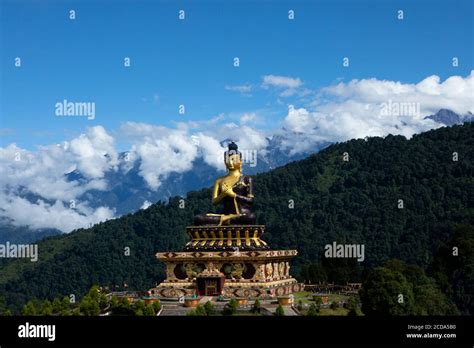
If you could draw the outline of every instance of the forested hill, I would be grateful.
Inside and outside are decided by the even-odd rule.
[[[440,243],[448,240],[456,223],[473,224],[473,155],[474,123],[430,131],[407,140],[401,136],[355,140],[333,145],[307,159],[289,164],[267,173],[255,176],[256,209],[259,223],[267,225],[263,238],[274,248],[296,248],[300,252],[294,263],[294,272],[298,272],[303,264],[318,261],[326,245],[332,241],[365,244],[365,260],[361,266],[368,267],[378,265],[390,258],[397,258],[427,268]],[[20,305],[30,298],[50,298],[73,294],[80,297],[93,284],[108,286],[128,284],[129,289],[147,289],[162,279],[163,268],[154,257],[155,251],[180,250],[186,241],[184,226],[191,224],[193,215],[211,210],[210,189],[189,193],[184,208],[180,208],[180,198],[171,199],[169,204],[158,203],[145,210],[66,235],[47,238],[39,243],[39,261],[35,263],[24,260],[1,260],[0,295],[4,295],[10,304]],[[126,247],[130,248],[130,256],[125,255]],[[453,161],[456,152],[459,159]]]

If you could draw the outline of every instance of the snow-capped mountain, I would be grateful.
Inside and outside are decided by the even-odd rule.
[[[441,109],[436,113],[425,117],[425,119],[431,119],[437,122],[447,126],[451,126],[457,124],[461,124],[465,122],[470,122],[474,121],[474,116],[471,112],[465,115],[460,115],[450,110],[446,109]]]

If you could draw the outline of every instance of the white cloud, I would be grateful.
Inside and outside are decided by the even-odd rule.
[[[83,134],[70,142],[69,151],[74,155],[77,165],[77,169],[84,175],[90,178],[101,178],[108,169],[117,165],[118,163],[117,159],[118,155],[114,146],[114,140],[105,130],[102,126],[97,126],[89,129],[88,134]]]
[[[181,173],[192,169],[192,163],[197,156],[197,148],[188,134],[182,130],[175,130],[160,126],[156,126],[142,123],[128,122],[122,126],[121,130],[135,141],[132,150],[140,157],[141,161],[139,169],[140,174],[151,188],[155,190],[160,187],[162,179],[166,178],[170,173],[175,172]]]
[[[115,213],[110,209],[106,207],[100,207],[96,209],[91,209],[84,205],[78,205],[75,209],[71,209],[69,206],[58,200],[53,204],[49,204],[39,199],[36,203],[31,203],[26,199],[11,194],[5,195],[0,195],[1,214],[11,220],[14,225],[19,226],[27,226],[33,229],[50,228],[54,228],[64,232],[69,232],[75,229],[83,227],[113,218]]]
[[[16,190],[22,187],[47,199],[69,200],[74,198],[91,188],[106,189],[105,183],[102,179],[105,172],[116,167],[117,163],[117,153],[114,146],[112,137],[107,134],[103,127],[97,126],[89,129],[87,133],[81,135],[70,142],[56,145],[40,146],[37,151],[29,151],[20,148],[15,144],[11,144],[4,148],[0,148],[0,189]],[[85,182],[69,181],[65,175],[77,169],[86,177]]]
[[[280,91],[279,96],[284,98],[286,97],[290,97],[298,93],[302,96],[306,95],[309,91],[306,89],[302,89],[303,82],[299,78],[295,78],[287,76],[268,75],[263,76],[262,88],[269,89],[270,87],[275,88]]]
[[[250,122],[255,121],[257,117],[256,113],[244,113],[240,118],[240,123],[242,124],[246,124]]]
[[[197,138],[198,142],[200,151],[204,161],[208,164],[214,167],[219,170],[224,170],[223,161],[223,156],[225,148],[221,146],[218,140],[210,136],[205,135],[202,133],[198,133]]]
[[[311,114],[307,110],[303,108],[295,109],[293,105],[288,105],[288,113],[285,119],[285,126],[293,132],[298,132],[303,133],[307,131],[309,126],[312,126],[313,120]]]
[[[271,87],[292,88],[297,88],[301,86],[302,85],[302,81],[298,78],[294,78],[290,77],[273,75],[266,75],[264,76],[263,77],[263,81],[262,86],[266,88]]]
[[[474,111],[473,103],[474,87],[474,71],[468,77],[453,76],[440,83],[439,76],[430,76],[416,84],[406,84],[399,82],[373,79],[355,80],[324,88],[320,92],[317,99],[311,104],[313,110],[289,107],[288,113],[284,120],[284,128],[300,136],[293,136],[294,142],[288,146],[294,151],[303,150],[321,141],[343,141],[354,138],[362,138],[368,136],[384,136],[388,134],[399,134],[410,138],[413,134],[442,126],[437,123],[423,117],[435,113],[444,107],[463,115]],[[303,144],[302,137],[306,139]]]
[[[220,170],[224,170],[223,159],[224,148],[219,142],[227,138],[238,142],[240,150],[258,150],[264,153],[268,143],[265,134],[244,124],[240,126],[234,123],[219,124],[225,117],[220,114],[216,120],[191,125],[182,123],[178,129],[174,129],[142,123],[128,122],[121,126],[121,132],[133,141],[132,150],[141,161],[140,174],[153,191],[160,187],[161,183],[169,174],[186,172],[191,169],[195,159],[202,158],[204,162]],[[256,116],[250,113],[242,116],[248,122]],[[198,129],[202,130],[195,133],[191,132]]]
[[[271,87],[278,89],[280,91],[279,94],[280,97],[288,97],[292,96],[297,93],[301,93],[306,94],[307,92],[306,90],[302,91],[298,91],[303,84],[303,83],[299,78],[295,78],[283,76],[273,75],[265,75],[263,77],[262,88],[267,89]]]
[[[195,146],[184,136],[177,134],[172,134],[164,138],[149,140],[134,146],[134,150],[141,157],[140,172],[141,175],[152,189],[157,189],[161,184],[161,179],[173,172],[184,172],[192,168],[192,163],[196,156],[197,150]]]
[[[152,203],[147,200],[145,200],[140,209],[143,210],[145,210],[149,208],[152,204]]]
[[[314,106],[316,107],[322,104],[328,104],[326,98],[328,97],[340,104],[346,101],[350,101],[354,103],[371,104],[379,104],[388,102],[389,99],[394,102],[419,103],[420,107],[421,115],[424,116],[434,113],[443,108],[448,109],[462,115],[474,110],[474,71],[471,71],[470,75],[464,78],[460,76],[452,76],[441,82],[439,77],[435,75],[428,77],[416,84],[406,84],[396,81],[392,81],[372,79],[353,80],[348,83],[340,83],[334,86],[326,87],[321,90],[321,95],[322,99],[317,101]]]
[[[261,151],[262,155],[265,151],[265,149],[268,145],[268,141],[266,137],[265,133],[258,130],[250,127],[246,125],[239,126],[234,123],[228,123],[219,128],[218,134],[225,134],[226,138],[230,139],[238,143],[239,150],[246,151]]]
[[[78,204],[82,211],[64,211],[63,201],[67,206],[71,200],[76,200],[85,192],[92,189],[101,190],[107,189],[107,184],[103,177],[106,171],[115,169],[117,164],[117,153],[114,146],[112,137],[108,135],[102,126],[91,127],[86,134],[82,134],[69,143],[41,146],[35,151],[29,151],[19,148],[15,143],[0,149],[0,192],[3,210],[0,210],[0,216],[12,218],[15,225],[25,225],[35,228],[47,224],[48,219],[42,220],[39,213],[43,211],[46,218],[54,212],[71,221],[51,221],[50,227],[58,228],[63,231],[67,231],[68,226],[79,227],[81,222],[87,223],[91,222],[95,223],[102,216],[109,218],[114,215],[106,208],[100,209],[94,211],[87,208],[85,203]],[[47,201],[55,201],[52,206],[47,203],[30,203],[21,196],[26,193],[30,193]],[[77,169],[85,178],[81,180],[68,180],[67,174]],[[20,207],[25,208],[24,212],[15,210]]]
[[[252,86],[250,85],[226,85],[225,88],[227,90],[244,94],[249,94],[252,90]]]

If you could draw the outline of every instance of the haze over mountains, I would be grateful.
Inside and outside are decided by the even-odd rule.
[[[189,156],[190,160],[189,166],[178,165],[167,169],[161,176],[158,172],[158,183],[154,177],[147,177],[144,173],[153,161],[160,161],[161,152],[148,153],[142,148],[137,148],[135,152],[124,152],[111,155],[106,151],[109,147],[107,135],[95,130],[102,139],[95,144],[93,139],[79,138],[83,142],[92,142],[91,146],[103,148],[105,152],[104,159],[113,166],[104,166],[103,159],[90,157],[89,162],[78,163],[74,170],[64,175],[59,174],[57,184],[40,181],[28,184],[19,184],[17,190],[9,191],[13,183],[6,181],[1,189],[11,195],[5,204],[17,203],[17,207],[11,211],[16,215],[10,216],[5,205],[0,216],[0,242],[27,242],[39,239],[45,236],[66,232],[138,210],[158,201],[166,201],[173,196],[185,196],[188,192],[212,185],[213,180],[223,173],[221,163],[221,153],[231,139],[222,139],[220,143],[210,145],[207,138],[194,139],[199,146],[213,149],[196,156]],[[251,149],[244,170],[249,174],[262,173],[317,152],[331,143],[330,141],[316,141],[305,147],[305,134],[286,130],[265,139],[265,146],[253,144],[257,150]],[[442,109],[436,113],[424,118],[434,121],[436,126],[448,126],[473,121],[473,114],[460,115],[450,110]],[[52,187],[60,192],[62,184],[66,190],[80,191],[69,198],[65,198],[66,204],[58,202],[57,198],[62,193],[50,192]],[[21,223],[35,218],[35,223],[29,224]],[[136,156],[139,151],[145,152],[146,156]],[[41,161],[54,161],[54,158],[46,158]],[[93,173],[98,168],[103,171],[98,174]],[[251,148],[253,143],[247,141],[247,147]],[[299,146],[304,150],[294,151]],[[74,209],[74,216],[68,213]],[[73,141],[68,146],[74,146]],[[49,216],[42,212],[47,211]],[[32,206],[27,206],[28,201]]]

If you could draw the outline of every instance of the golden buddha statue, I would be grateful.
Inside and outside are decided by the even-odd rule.
[[[228,145],[228,150],[224,154],[224,161],[228,171],[227,175],[219,178],[215,181],[213,189],[212,203],[215,205],[222,203],[223,207],[223,212],[218,214],[210,213],[195,216],[194,225],[198,226],[205,225],[254,225],[256,222],[256,216],[251,210],[254,199],[252,185],[252,179],[248,176],[242,174],[242,154],[238,150],[238,145],[232,142]]]

